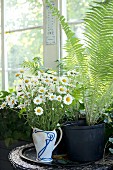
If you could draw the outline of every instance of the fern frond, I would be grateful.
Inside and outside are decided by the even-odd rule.
[[[83,45],[81,44],[79,39],[75,37],[75,34],[70,28],[64,17],[64,16],[61,15],[57,8],[53,6],[49,0],[46,0],[46,2],[50,8],[52,12],[53,15],[57,17],[58,21],[59,20],[62,27],[67,37],[68,41],[68,42],[65,46],[66,51],[70,53],[70,48],[68,51],[68,44],[71,48],[71,55],[68,56],[67,60],[69,61],[68,68],[72,68],[71,69],[75,67],[75,60],[77,64],[82,66],[81,67],[82,73],[83,71],[85,75],[87,65],[85,64],[87,63],[86,60],[84,53],[83,54],[84,50]]]
[[[59,20],[62,27],[67,36],[68,40],[64,48],[67,51],[68,55],[65,60],[67,63],[68,69],[73,68],[74,68],[75,65],[79,66],[80,76],[81,79],[83,83],[84,88],[83,92],[85,109],[86,111],[86,117],[90,125],[91,124],[95,124],[100,117],[104,109],[108,106],[111,101],[113,90],[113,0],[106,0],[103,2],[95,2],[93,6],[91,6],[89,10],[86,14],[86,16],[84,20],[84,29],[85,27],[84,34],[85,38],[84,39],[84,46],[83,46],[78,38],[74,37],[74,33],[71,30],[64,17],[60,15],[60,13],[57,8],[51,5],[51,3],[47,0],[45,2],[49,5],[52,12],[58,19]]]

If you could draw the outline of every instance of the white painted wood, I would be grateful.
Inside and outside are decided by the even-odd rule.
[[[48,44],[46,43],[47,41],[46,37],[47,21],[48,19],[46,15],[47,11],[45,10],[47,10],[45,0],[43,0],[44,8],[44,18],[43,22],[44,28],[43,26],[44,30],[43,40],[44,44],[44,65],[47,69],[48,68],[56,69],[57,67],[58,62],[57,64],[55,61],[59,60],[60,56],[60,42],[59,44],[60,38],[60,28],[57,20],[54,16],[54,22],[56,29],[55,28],[56,34],[54,31],[55,35],[55,39],[56,37],[55,43]],[[52,0],[52,2],[56,5],[54,6],[58,7],[58,0]]]

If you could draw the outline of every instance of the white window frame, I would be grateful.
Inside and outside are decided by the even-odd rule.
[[[56,24],[56,42],[55,44],[51,44],[47,45],[46,42],[46,22],[47,20],[46,11],[47,13],[46,8],[45,0],[43,0],[43,26],[42,26],[44,34],[43,35],[43,48],[44,66],[47,68],[57,69],[57,67],[58,63],[54,61],[59,61],[63,54],[61,49],[66,39],[66,37],[64,33],[63,33],[61,28],[57,20],[55,20]],[[2,70],[0,70],[2,73],[2,90],[8,90],[8,71],[19,71],[16,69],[9,69],[7,66],[7,60],[5,52],[5,33],[6,33],[4,29],[4,2],[6,1],[2,0],[1,1],[1,36],[1,63]],[[63,11],[60,13],[66,17],[66,0],[50,0],[54,2],[56,7],[61,11]],[[18,30],[12,30],[9,32],[7,32],[7,33],[19,31],[23,31],[24,30],[22,29]],[[30,28],[28,28],[24,29],[25,30],[30,29],[34,29],[34,27]],[[38,28],[41,26],[37,27]]]

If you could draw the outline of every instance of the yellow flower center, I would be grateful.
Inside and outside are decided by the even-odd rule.
[[[10,97],[8,97],[8,101],[10,101]]]
[[[25,80],[25,83],[28,83],[29,81],[30,80]]]
[[[71,98],[70,100],[70,97],[67,97],[66,100],[68,102],[70,102]]]
[[[36,101],[37,102],[39,102],[38,98]]]
[[[62,80],[65,84],[67,82],[66,79],[62,79]]]
[[[60,88],[60,91],[64,91],[64,88]]]
[[[43,88],[42,90],[41,88],[40,92],[44,92]]]
[[[49,80],[47,79],[44,81],[49,82]]]
[[[14,100],[12,100],[12,104],[14,104]]]
[[[21,75],[18,73],[14,76],[19,77]]]
[[[57,81],[57,78],[53,78],[54,81]]]
[[[20,73],[24,73],[24,70],[20,70]]]
[[[40,113],[42,111],[39,109],[37,109],[37,112]]]

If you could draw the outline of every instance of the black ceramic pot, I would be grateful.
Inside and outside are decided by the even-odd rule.
[[[82,162],[89,162],[98,160],[102,158],[103,156],[104,148],[105,144],[104,137],[105,126],[104,123],[96,125],[88,126],[86,126],[84,121],[80,121],[80,122],[77,123],[77,122],[70,124],[72,123],[69,123],[63,126],[63,131],[64,135],[63,136],[65,144],[65,145],[67,149],[68,158],[73,161]]]

